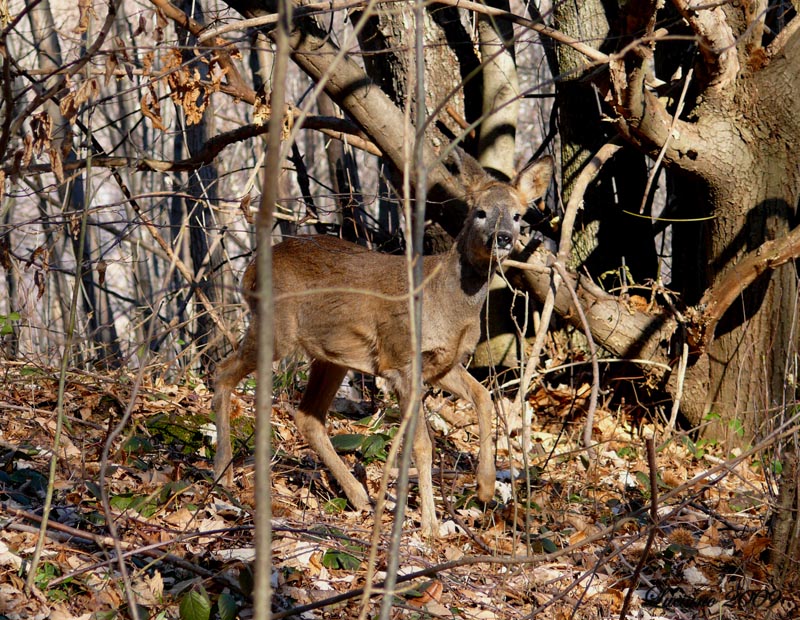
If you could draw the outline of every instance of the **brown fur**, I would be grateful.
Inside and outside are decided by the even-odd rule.
[[[313,236],[285,240],[273,248],[275,360],[300,352],[312,360],[307,388],[294,417],[300,432],[330,470],[356,509],[369,509],[370,500],[363,486],[357,481],[334,450],[325,427],[328,408],[349,368],[385,378],[396,393],[403,412],[409,410],[412,353],[407,295],[408,288],[406,258],[376,253],[331,236]],[[519,234],[519,219],[531,203],[546,192],[553,170],[549,157],[532,163],[511,184],[493,180],[469,157],[460,153],[457,162],[470,209],[463,228],[450,252],[424,258],[422,331],[423,379],[473,403],[479,421],[480,449],[477,482],[479,500],[489,501],[494,495],[495,471],[491,433],[492,402],[488,391],[467,372],[461,362],[472,352],[480,335],[479,319],[493,269],[509,253]],[[217,417],[218,439],[215,472],[219,477],[228,469],[225,481],[232,483],[229,409],[230,393],[241,380],[256,368],[256,331],[260,322],[255,301],[256,271],[254,262],[243,275],[243,285],[253,318],[238,350],[220,364],[215,380],[215,394],[212,407]],[[412,448],[419,479],[423,531],[432,536],[438,535],[431,475],[432,447],[425,419],[418,423]]]

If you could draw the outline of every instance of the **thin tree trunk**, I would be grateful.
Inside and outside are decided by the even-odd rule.
[[[482,14],[478,19],[478,28],[482,66],[482,85],[483,97],[478,154],[478,159],[484,168],[495,170],[506,178],[512,178],[515,172],[515,142],[518,119],[520,90],[518,81],[514,43],[514,25],[507,21],[499,21]],[[510,8],[508,0],[491,0],[485,4],[508,12]]]
[[[210,252],[209,230],[213,229],[214,217],[211,206],[216,202],[217,168],[210,164],[202,167],[190,175],[186,192],[194,198],[187,199],[185,204],[189,241],[189,251],[196,280],[190,283],[192,291],[197,288],[213,305],[218,299],[215,277],[222,260],[218,251]],[[200,353],[201,365],[206,372],[222,355],[213,342],[215,327],[211,316],[195,303],[196,310],[192,343]],[[186,146],[190,156],[194,156],[201,151],[211,132],[207,125],[213,118],[205,112],[200,121],[185,128]],[[180,6],[189,16],[198,21],[203,22],[202,6],[198,3],[187,0]],[[195,60],[192,52],[193,36],[187,32],[182,37],[184,62],[189,63]],[[195,62],[191,65],[203,75],[207,72],[207,64],[200,62]]]
[[[363,196],[356,163],[354,159],[352,149],[340,141],[334,139],[326,149],[326,154],[331,182],[339,212],[341,216],[341,226],[342,238],[364,245],[371,243],[371,235],[365,217]],[[322,94],[317,102],[321,115],[335,117],[338,115],[335,105],[326,94]]]
[[[83,290],[81,297],[89,325],[89,336],[99,348],[93,356],[97,364],[118,366],[121,356],[117,334],[111,318],[98,303],[98,297],[93,274],[92,248],[89,242],[90,235],[85,236],[87,240],[83,248],[78,247],[78,231],[71,225],[70,235],[73,254],[76,258],[75,277],[75,286],[81,286]],[[62,66],[61,50],[49,0],[44,0],[27,12],[37,46],[37,58],[40,68],[53,73]],[[83,176],[77,175],[66,185],[59,185],[58,191],[61,204],[74,213],[81,213],[85,207],[85,186]],[[62,152],[71,141],[72,129],[53,100],[49,100],[44,106],[54,123],[53,146]],[[70,148],[67,160],[75,159],[75,155]],[[76,222],[75,218],[69,217],[70,222]],[[87,351],[82,348],[81,357]]]

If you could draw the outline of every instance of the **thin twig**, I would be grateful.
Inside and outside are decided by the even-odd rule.
[[[403,170],[404,210],[407,237],[412,241],[406,248],[407,279],[410,291],[423,285],[424,278],[422,254],[425,223],[425,207],[428,189],[428,172],[425,160],[426,141],[424,131],[426,108],[418,102],[425,102],[424,23],[424,0],[415,0],[413,8],[415,48],[407,50],[410,56],[409,66],[413,66],[417,105],[415,123],[418,131],[411,133],[411,105],[407,102],[404,115],[405,125],[403,148],[405,156]],[[410,466],[412,447],[416,442],[416,434],[420,425],[428,432],[421,401],[422,393],[422,291],[418,290],[413,295],[409,295],[408,312],[412,348],[410,385],[404,386],[405,398],[402,415],[408,418],[408,428],[403,436],[404,446],[398,463],[397,498],[384,582],[385,591],[380,611],[380,620],[390,620],[399,565],[399,559],[408,490],[408,471]],[[412,209],[412,178],[414,183],[415,202]],[[423,523],[423,537],[431,536],[432,532],[424,531],[427,524]],[[423,505],[423,516],[426,509]]]
[[[640,205],[639,213],[643,215],[647,198],[650,194],[651,188],[660,169],[667,150],[668,146],[673,138],[676,126],[684,107],[688,88],[691,82],[693,74],[693,68],[690,68],[687,73],[681,93],[679,97],[675,111],[672,117],[672,122],[668,134],[667,139],[661,147],[652,168],[642,195],[642,201]]]
[[[689,352],[689,347],[688,342],[684,341],[682,346],[681,355],[678,366],[678,371],[676,379],[676,388],[673,400],[671,412],[667,427],[664,432],[664,436],[665,440],[669,439],[675,428],[677,417],[679,411],[682,398],[686,372],[688,364]]]
[[[650,511],[651,521],[646,542],[634,572],[629,580],[630,584],[620,612],[620,620],[626,620],[628,610],[642,571],[649,557],[649,553],[658,529],[658,470],[656,459],[655,443],[653,437],[648,437],[646,441],[650,482]]]
[[[78,304],[82,291],[82,273],[85,267],[84,254],[88,220],[88,208],[84,208],[81,217],[77,245],[77,249],[75,257],[76,271],[72,294],[69,307],[69,315],[67,319],[67,327],[59,371],[56,411],[56,427],[53,439],[53,445],[49,468],[48,481],[43,508],[43,516],[39,534],[31,561],[26,581],[26,588],[29,593],[34,584],[40,558],[44,547],[46,531],[51,509],[59,457],[60,441],[64,425],[64,409],[67,377],[70,360],[70,352],[75,334],[75,327],[77,322]],[[87,190],[84,196],[85,207],[88,207],[90,194]],[[134,620],[139,619],[134,614]]]
[[[582,203],[586,190],[606,161],[612,157],[621,147],[612,141],[601,147],[576,178],[563,218],[558,253],[555,260],[566,266],[572,246],[572,236],[577,212]],[[523,425],[522,432],[523,451],[530,448],[530,420],[524,408],[523,399],[528,392],[533,378],[538,372],[539,363],[549,325],[555,305],[556,293],[561,284],[561,274],[553,268],[550,287],[541,310],[541,318],[532,349],[524,369],[517,399],[517,408],[522,414]]]
[[[589,406],[587,412],[583,438],[583,442],[588,451],[590,456],[593,456],[592,439],[593,422],[598,402],[599,388],[599,366],[597,356],[597,348],[591,333],[591,328],[585,313],[576,292],[570,285],[566,287],[572,298],[575,309],[578,314],[584,329],[584,334],[587,339],[591,360],[593,381],[591,389]],[[568,283],[568,278],[565,267],[557,260],[554,264],[554,269],[559,272],[563,281]]]
[[[274,35],[275,47],[270,105],[273,112],[269,120],[265,160],[263,169],[262,194],[256,221],[256,232],[258,248],[257,261],[257,298],[259,322],[257,333],[255,460],[256,464],[255,489],[256,512],[254,516],[255,528],[254,611],[255,618],[267,620],[271,619],[272,585],[272,540],[271,435],[272,391],[273,387],[272,370],[274,347],[272,250],[271,241],[275,207],[278,201],[279,178],[286,151],[283,140],[283,110],[285,105],[287,88],[286,80],[290,49],[289,41],[293,7],[289,0],[278,0],[277,12],[278,22]]]

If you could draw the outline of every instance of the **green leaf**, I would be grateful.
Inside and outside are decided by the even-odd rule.
[[[384,462],[387,456],[386,450],[387,442],[387,437],[382,434],[374,434],[365,438],[361,446],[361,451],[365,460],[371,461],[376,459]]]
[[[157,507],[147,496],[141,495],[137,495],[129,493],[113,496],[110,501],[112,506],[122,511],[129,509],[137,512],[144,517],[148,518],[155,514]]]
[[[217,600],[217,611],[220,620],[235,620],[237,613],[237,606],[235,602],[234,597],[227,593],[222,593]]]
[[[559,550],[555,542],[551,538],[543,537],[540,539],[542,547],[542,551],[545,553],[553,553]]]
[[[134,502],[136,498],[133,494],[130,493],[114,495],[110,500],[111,506],[119,510],[125,510],[129,508]]]
[[[363,434],[349,434],[345,433],[337,435],[331,437],[331,442],[338,453],[339,452],[353,452],[359,449],[366,438]]]
[[[154,448],[152,444],[148,438],[142,435],[134,435],[125,442],[123,446],[124,451],[130,454],[135,454],[139,455],[146,454],[153,452]]]
[[[637,457],[636,452],[634,448],[627,446],[628,447],[623,447],[617,450],[617,455],[621,458],[629,459],[631,460]]]
[[[322,561],[323,566],[330,569],[336,569],[354,571],[360,567],[361,563],[360,559],[346,552],[334,550],[328,550],[323,554]]]
[[[34,580],[35,583],[40,589],[45,590],[50,581],[59,576],[60,572],[58,568],[55,564],[48,562],[44,562],[39,565],[37,573]]]
[[[434,582],[432,580],[428,580],[420,583],[414,586],[407,590],[403,591],[402,597],[406,599],[410,599],[417,598],[424,595]]]
[[[211,611],[211,602],[208,597],[207,593],[203,590],[194,589],[188,592],[182,599],[180,603],[180,616],[181,620],[209,620]]]
[[[101,492],[100,488],[97,484],[90,480],[86,480],[85,483],[87,490],[91,496],[95,499],[101,499]]]
[[[650,487],[650,477],[643,472],[635,472],[634,475],[638,481],[645,489],[649,491]]]
[[[158,495],[159,502],[164,505],[171,497],[180,495],[183,491],[191,486],[186,480],[177,480],[166,483],[162,488]]]
[[[323,507],[324,511],[328,514],[338,514],[343,512],[346,508],[347,504],[347,500],[344,498],[333,498],[325,503]]]

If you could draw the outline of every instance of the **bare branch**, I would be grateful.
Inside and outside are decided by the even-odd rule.
[[[63,172],[71,172],[86,168],[90,161],[92,167],[111,168],[135,167],[138,171],[169,172],[179,172],[192,171],[210,163],[227,147],[235,143],[268,133],[268,125],[249,124],[215,136],[208,140],[197,154],[191,157],[176,161],[147,158],[111,157],[94,156],[89,160],[84,159],[62,162]],[[351,146],[375,155],[380,155],[381,151],[360,130],[347,120],[331,117],[306,117],[301,126],[308,129],[315,129],[335,139],[346,141]],[[22,177],[27,174],[40,174],[52,171],[52,164],[38,164],[19,169],[16,161],[0,168],[4,174]],[[293,106],[287,106],[285,113],[293,118],[299,115],[299,111]]]
[[[796,34],[799,29],[800,31],[800,15],[796,15],[783,30],[782,29],[766,49],[767,57],[770,59],[777,57],[783,52],[784,47],[789,39]]]
[[[676,7],[688,22],[700,40],[700,50],[706,62],[709,73],[709,88],[721,93],[729,84],[735,81],[740,69],[736,46],[736,41],[721,4],[717,3],[709,3],[705,0],[673,0]]]

